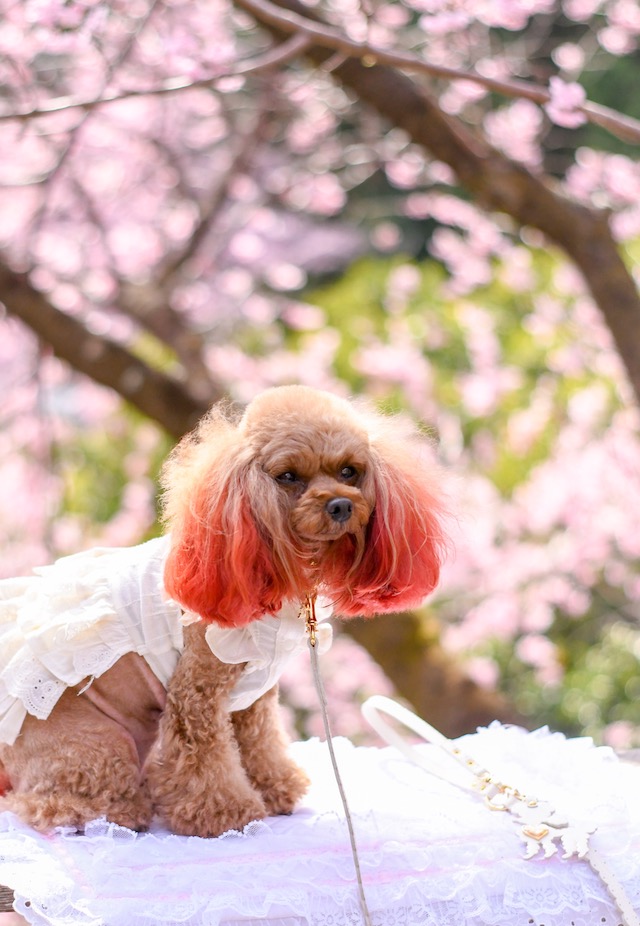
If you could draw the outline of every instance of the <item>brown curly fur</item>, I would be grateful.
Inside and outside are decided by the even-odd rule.
[[[169,595],[202,619],[184,628],[184,648],[166,693],[142,657],[128,653],[99,678],[66,690],[45,722],[28,716],[14,746],[0,745],[0,781],[11,781],[3,805],[40,830],[63,824],[78,827],[99,816],[137,830],[148,828],[154,814],[175,833],[211,837],[269,814],[290,813],[309,785],[305,774],[289,759],[274,688],[245,710],[228,713],[227,700],[244,666],[222,664],[212,653],[204,638],[207,622],[236,627],[278,610],[284,600],[301,600],[309,590],[319,588],[345,616],[398,611],[419,603],[436,584],[445,541],[438,483],[412,430],[336,397],[304,387],[280,387],[258,396],[238,421],[223,406],[217,406],[171,456],[164,470],[166,519],[172,535],[164,580]]]
[[[247,709],[229,714],[226,708],[226,697],[243,667],[224,665],[213,656],[204,639],[204,627],[199,623],[185,629],[185,651],[171,680],[165,712],[160,723],[160,735],[147,763],[147,779],[157,811],[173,832],[186,835],[215,836],[229,829],[240,829],[249,822],[271,814],[290,813],[307,788],[309,781],[287,755],[287,740],[281,729],[275,690],[270,691]]]

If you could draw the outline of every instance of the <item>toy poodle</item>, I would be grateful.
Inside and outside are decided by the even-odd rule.
[[[163,472],[166,535],[130,549],[97,549],[63,558],[25,578],[0,581],[0,773],[1,805],[40,830],[62,825],[79,828],[98,816],[139,831],[148,828],[154,816],[174,833],[210,838],[271,814],[290,814],[308,786],[306,775],[290,760],[277,705],[277,680],[289,658],[306,645],[301,603],[318,594],[319,621],[333,611],[343,617],[395,612],[417,606],[436,585],[446,544],[444,505],[437,475],[418,434],[399,421],[327,393],[299,385],[265,390],[237,417],[225,404],[216,406],[170,455]]]

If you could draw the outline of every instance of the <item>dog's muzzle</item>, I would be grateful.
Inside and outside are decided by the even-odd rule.
[[[325,509],[331,518],[338,523],[343,523],[349,520],[353,513],[353,504],[350,499],[343,497],[336,497],[329,500],[326,504]]]

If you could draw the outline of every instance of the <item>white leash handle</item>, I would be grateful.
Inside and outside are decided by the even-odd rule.
[[[448,763],[444,772],[441,763],[430,761],[416,751],[406,738],[402,735],[384,719],[384,715],[392,718],[425,741],[439,747],[456,762],[460,762],[454,745],[444,735],[417,715],[390,698],[375,694],[361,705],[361,711],[365,719],[384,741],[393,746],[413,763],[421,766],[428,772],[461,787],[469,788],[475,779],[475,774],[471,767],[466,767],[463,772],[459,765]]]
[[[446,737],[417,715],[390,698],[379,695],[374,695],[365,701],[361,708],[363,715],[374,729],[390,744],[397,748],[413,761],[414,757],[412,748],[403,737],[394,730],[386,721],[382,719],[381,714],[385,714],[393,718],[428,742],[441,746],[447,750],[452,745]]]
[[[519,828],[519,833],[526,845],[525,858],[531,858],[542,852],[546,859],[557,853],[560,846],[564,851],[562,858],[576,857],[585,860],[601,879],[618,908],[623,926],[640,926],[640,918],[634,910],[623,886],[604,858],[594,849],[589,848],[589,838],[596,830],[582,821],[572,821],[558,813],[548,802],[524,794],[517,789],[500,781],[427,722],[391,699],[377,695],[368,699],[362,706],[362,714],[383,740],[396,748],[413,763],[457,786],[471,788],[482,794],[489,809],[509,812]],[[455,761],[456,767],[449,762],[445,768],[442,764],[430,760],[416,750],[382,715],[392,718]],[[464,768],[464,781],[460,776]]]

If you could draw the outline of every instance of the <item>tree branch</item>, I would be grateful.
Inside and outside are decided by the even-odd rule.
[[[409,73],[422,73],[432,77],[450,80],[467,80],[502,96],[528,99],[542,105],[551,101],[551,94],[547,88],[522,80],[508,80],[489,77],[472,70],[466,70],[431,63],[418,54],[379,47],[367,42],[353,40],[343,33],[316,18],[308,9],[295,2],[283,2],[267,0],[237,0],[238,4],[253,15],[259,21],[273,29],[286,34],[296,34],[307,42],[362,61],[366,66],[387,65]],[[604,106],[587,101],[576,108],[587,120],[598,124],[623,140],[637,145],[640,141],[640,121]]]
[[[0,113],[0,121],[29,121],[36,118],[75,109],[91,110],[103,105],[130,99],[163,96],[191,89],[209,89],[221,80],[258,73],[281,66],[298,57],[311,42],[304,36],[295,35],[258,55],[240,62],[237,66],[226,71],[197,79],[188,79],[181,77],[169,79],[154,87],[139,89],[133,88],[104,93],[85,98],[63,97],[55,98],[36,107],[8,110]]]
[[[250,59],[224,73],[193,80],[175,78],[153,88],[122,90],[85,99],[57,98],[39,106],[0,113],[0,121],[15,120],[24,121],[72,109],[88,110],[106,104],[132,98],[164,95],[194,88],[211,87],[219,80],[234,76],[246,75],[287,63],[301,54],[314,42],[346,57],[357,57],[369,66],[376,64],[387,64],[409,73],[422,73],[428,76],[452,81],[465,80],[505,97],[528,99],[541,105],[551,102],[551,94],[546,87],[522,80],[493,78],[479,73],[472,69],[467,70],[431,63],[415,53],[400,52],[353,40],[329,26],[316,22],[306,8],[303,15],[284,12],[267,0],[244,0],[240,5],[255,15],[258,20],[291,35],[289,39],[254,59]],[[622,140],[632,144],[640,144],[640,121],[610,108],[587,100],[575,108],[590,122],[598,125]]]
[[[69,363],[72,368],[113,389],[142,413],[158,423],[174,437],[179,438],[194,425],[210,404],[194,397],[179,380],[153,368],[117,343],[104,337],[92,334],[78,320],[54,307],[29,281],[27,276],[0,265],[0,297],[8,312],[22,321],[60,358]],[[211,394],[211,402],[223,396]]]
[[[638,401],[640,397],[640,299],[634,282],[623,261],[611,233],[607,214],[578,204],[563,196],[549,180],[533,175],[522,165],[506,157],[478,134],[472,133],[462,121],[444,113],[430,95],[399,70],[350,57],[332,70],[332,75],[391,123],[405,130],[412,140],[454,170],[460,183],[484,210],[506,213],[519,225],[536,228],[567,253],[580,270],[608,325]],[[277,5],[266,0],[236,0],[237,4],[250,12],[274,34],[281,36],[282,23],[274,24],[277,9],[308,19],[312,14],[296,0],[277,0]],[[320,43],[319,32],[308,29],[304,35],[313,34],[317,41],[305,54],[319,67],[333,55],[333,50]]]

